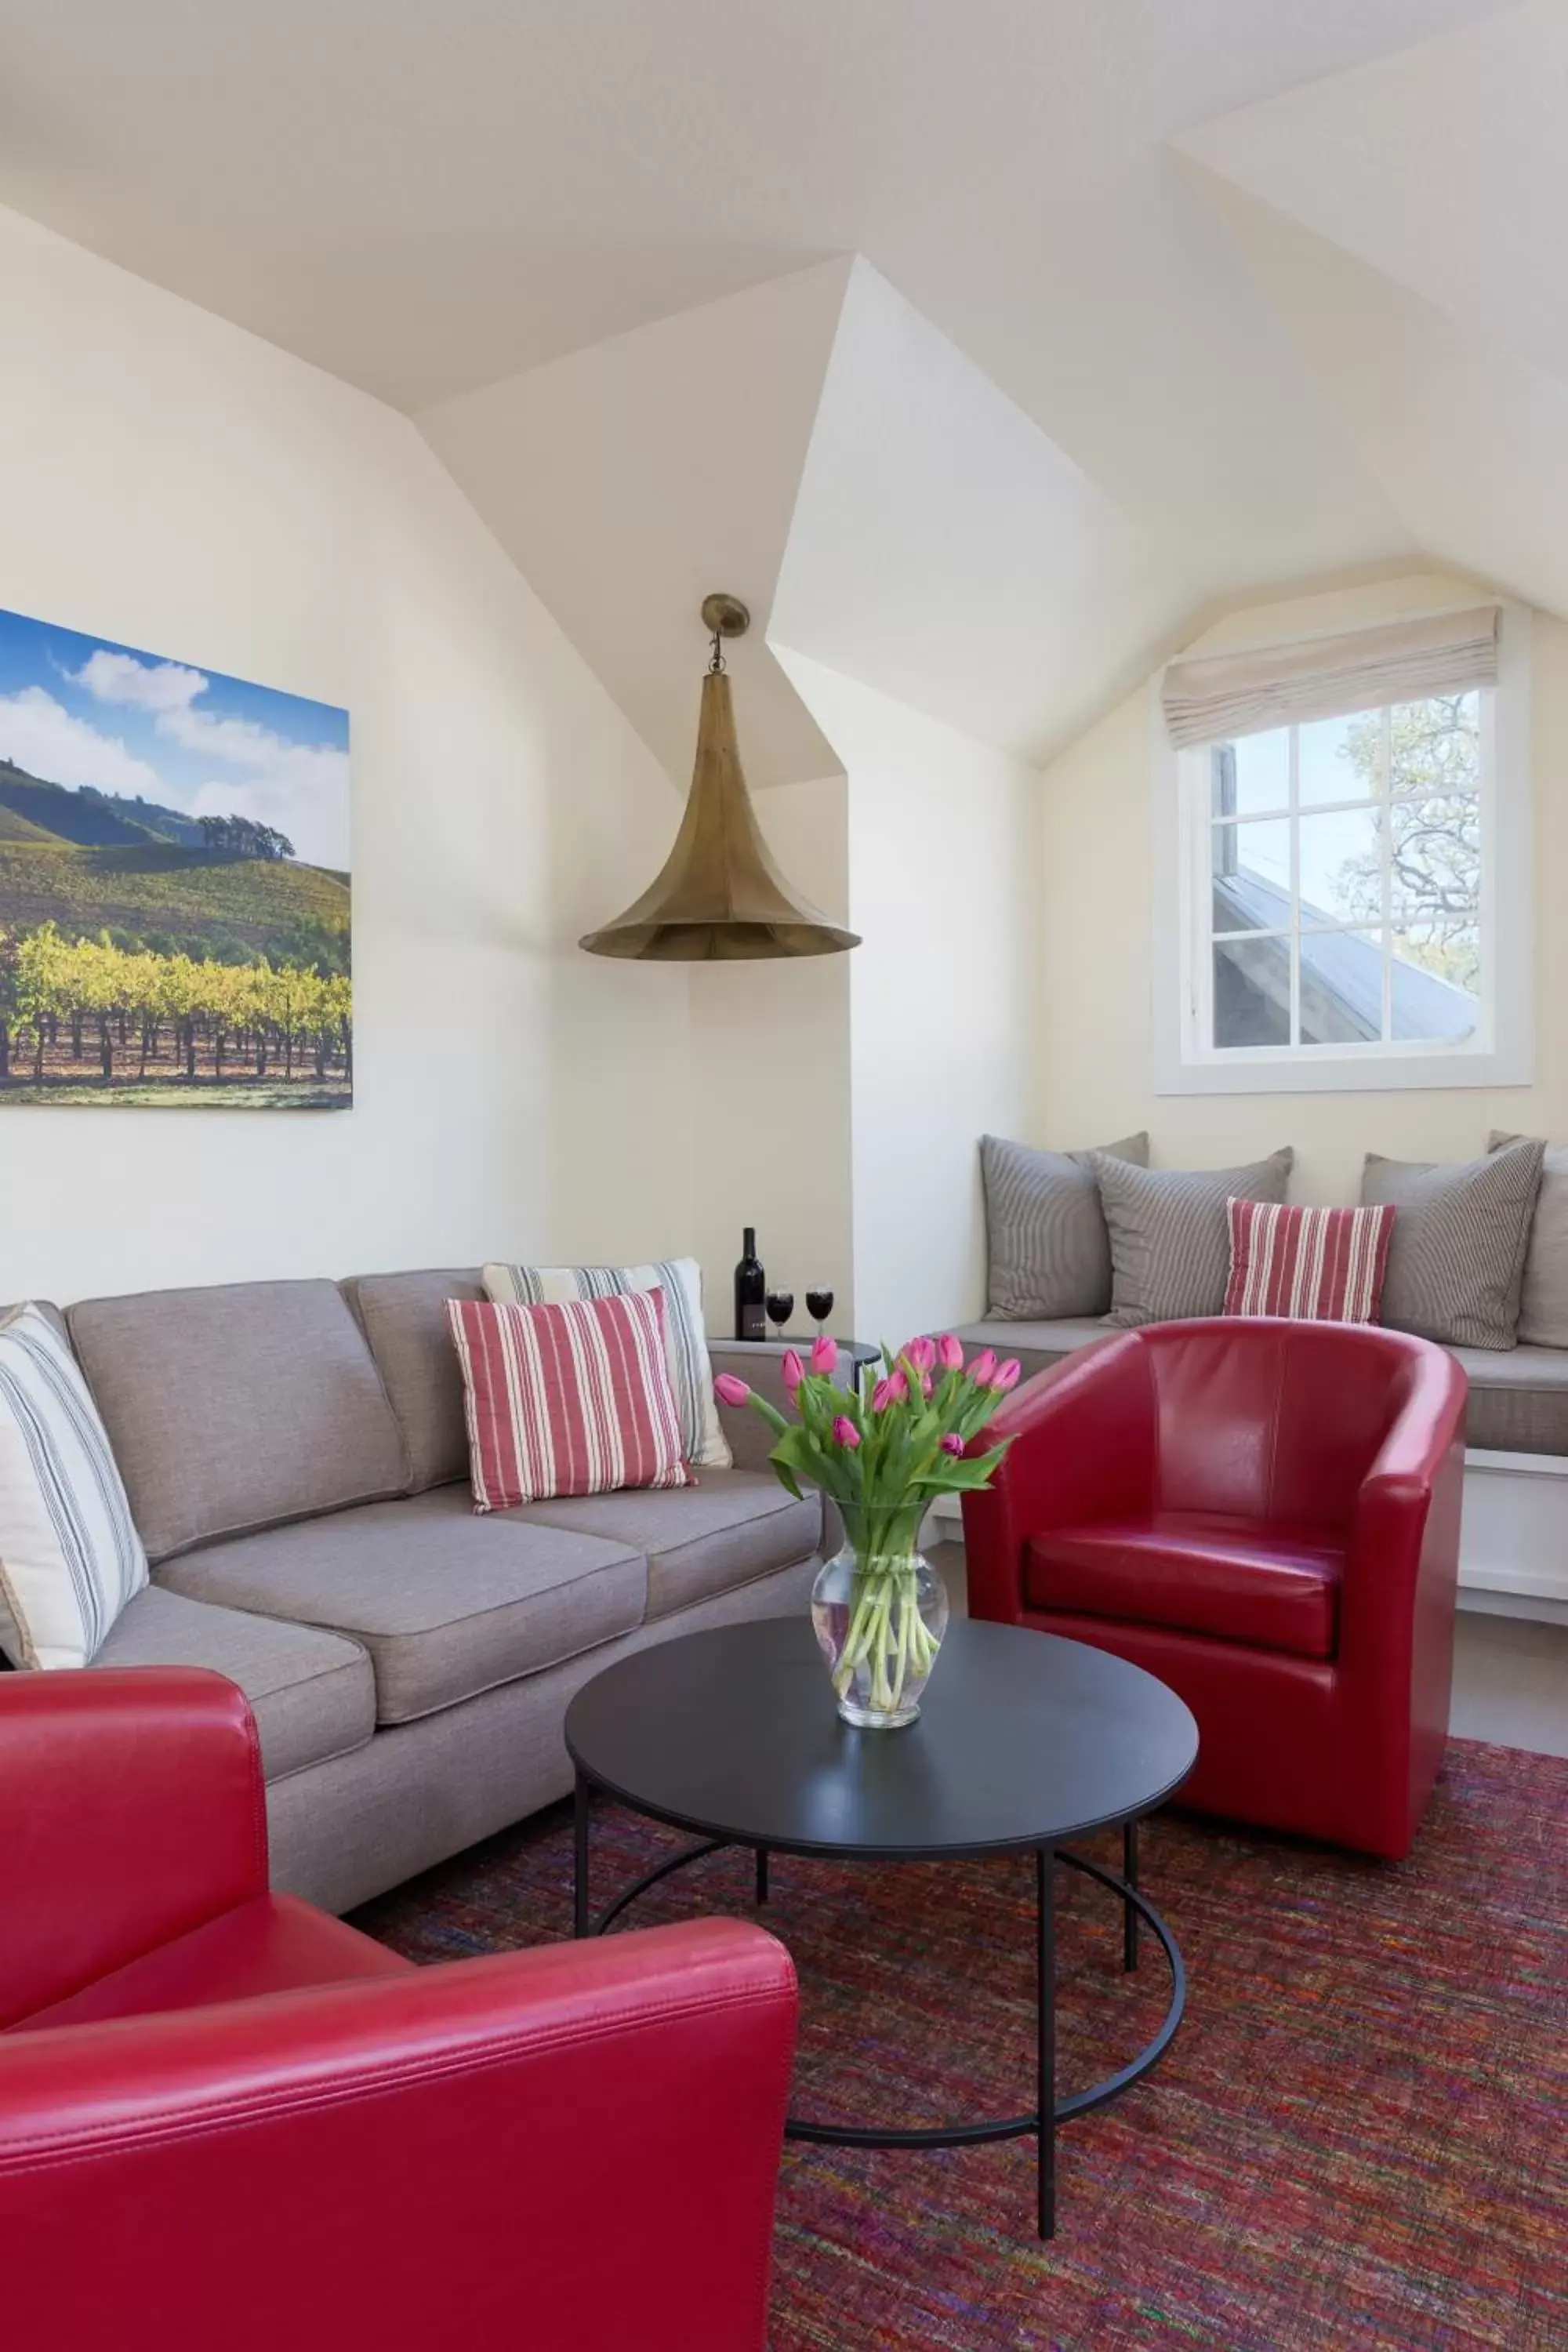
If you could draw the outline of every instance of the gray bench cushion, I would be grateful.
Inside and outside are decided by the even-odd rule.
[[[1470,1384],[1466,1429],[1467,1444],[1479,1449],[1568,1455],[1568,1350],[1522,1345],[1510,1350],[1456,1349],[1451,1351],[1466,1371]],[[1001,1356],[1017,1356],[1026,1379],[1109,1334],[1106,1324],[1066,1321],[1026,1323],[993,1318],[964,1328],[960,1336],[972,1347],[991,1346]]]
[[[703,1469],[695,1487],[668,1491],[635,1490],[540,1502],[505,1515],[512,1520],[562,1528],[633,1546],[647,1555],[647,1618],[653,1621],[810,1556],[821,1545],[823,1520],[820,1496],[812,1490],[799,1502],[788,1495],[771,1471]]]
[[[134,1596],[117,1621],[89,1668],[159,1665],[203,1666],[223,1674],[243,1690],[256,1717],[264,1769],[268,1781],[365,1746],[374,1733],[374,1684],[369,1657],[359,1644],[317,1629],[200,1602],[153,1584]]]
[[[155,1562],[196,1544],[403,1491],[408,1473],[402,1438],[364,1339],[335,1284],[321,1279],[222,1286],[79,1302],[68,1310],[68,1327],[103,1418],[149,1557]]]
[[[1106,1318],[1071,1318],[1041,1321],[993,1318],[959,1328],[957,1335],[971,1351],[990,1348],[1001,1361],[1016,1357],[1026,1380],[1084,1347],[1119,1335]]]
[[[647,1586],[647,1564],[638,1550],[552,1526],[518,1524],[507,1515],[474,1516],[468,1489],[450,1487],[285,1527],[183,1556],[161,1570],[161,1582],[189,1597],[349,1633],[369,1652],[375,1674],[377,1720],[384,1725],[411,1721],[606,1642],[643,1622]]]
[[[478,1267],[356,1276],[346,1279],[341,1288],[363,1328],[403,1435],[411,1465],[411,1489],[416,1492],[468,1475],[468,1455],[460,1375],[445,1314],[445,1302],[451,1297],[482,1301],[486,1296]]]
[[[1470,1384],[1466,1434],[1469,1446],[1490,1450],[1568,1455],[1568,1350],[1523,1345],[1508,1351],[1458,1348],[1452,1351],[1468,1374]]]

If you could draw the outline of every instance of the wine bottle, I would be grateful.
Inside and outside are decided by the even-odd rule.
[[[755,1228],[743,1228],[743,1250],[734,1274],[735,1336],[738,1340],[763,1339],[766,1334],[766,1281],[763,1268],[756,1255]]]

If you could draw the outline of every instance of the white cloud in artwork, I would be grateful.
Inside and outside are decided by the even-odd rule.
[[[295,744],[250,719],[212,715],[194,706],[210,682],[201,671],[169,662],[143,662],[132,656],[99,647],[70,678],[99,700],[149,711],[156,731],[193,755],[243,772],[235,781],[205,782],[178,798],[195,814],[240,814],[272,826],[289,837],[300,859],[344,870],[349,865],[349,772],[347,754],[331,747]]]
[[[196,695],[207,689],[208,678],[198,670],[166,661],[145,663],[132,656],[100,648],[95,650],[79,670],[64,674],[100,701],[141,708],[159,714],[186,709]]]
[[[0,698],[0,755],[36,777],[70,788],[90,785],[102,791],[156,800],[160,797],[159,778],[151,765],[130,751],[122,740],[107,736],[66,710],[44,688],[31,685]]]
[[[347,755],[332,749],[286,745],[275,739],[277,756],[245,778],[209,782],[197,787],[189,803],[194,814],[241,814],[275,828],[289,840],[300,860],[343,871],[350,864],[350,821]]]

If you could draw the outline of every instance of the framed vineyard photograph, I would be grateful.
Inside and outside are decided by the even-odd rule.
[[[304,1109],[344,1109],[353,1102],[349,746],[347,711],[0,610],[0,1106],[78,1104]]]

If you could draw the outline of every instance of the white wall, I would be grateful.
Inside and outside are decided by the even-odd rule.
[[[340,1115],[0,1107],[0,1297],[472,1260],[487,1253],[630,1255],[690,1246],[692,1173],[687,975],[582,957],[574,940],[642,888],[667,843],[674,805],[668,781],[407,421],[363,394],[9,214],[0,219],[0,604],[350,709],[353,730],[357,1102]]]
[[[894,1342],[931,1325],[972,1319],[984,1310],[984,1236],[976,1144],[982,1131],[1021,1132],[1030,1125],[1036,1007],[1035,951],[1038,772],[782,647],[779,656],[847,771],[848,920],[865,942],[847,958],[855,1318],[859,1337]]]
[[[835,1291],[834,1328],[849,1333],[856,1318],[851,1191],[850,991],[860,950],[798,960],[725,962],[690,967],[697,1228],[712,1329],[732,1330],[732,1273],[746,1223],[757,1228],[759,1252],[770,1279],[795,1288],[796,1330],[809,1329],[804,1292],[822,1281]],[[758,820],[789,883],[840,922],[848,912],[847,789],[842,775],[773,789],[756,797]],[[744,751],[745,709],[737,714]]]
[[[1047,769],[1038,906],[1042,961],[1037,1139],[1068,1149],[1096,1145],[1141,1127],[1151,1129],[1155,1164],[1179,1168],[1228,1165],[1291,1142],[1298,1153],[1292,1197],[1310,1201],[1354,1200],[1365,1151],[1420,1159],[1470,1159],[1482,1153],[1490,1126],[1568,1137],[1568,927],[1562,922],[1562,876],[1568,871],[1568,625],[1537,614],[1532,625],[1532,683],[1536,1066],[1534,1087],[1194,1097],[1155,1097],[1152,1086],[1152,959],[1155,878],[1151,851],[1151,718],[1147,688],[1137,690]],[[1238,613],[1198,641],[1205,650],[1375,621],[1440,602],[1474,602],[1477,585],[1449,575],[1422,575]]]

